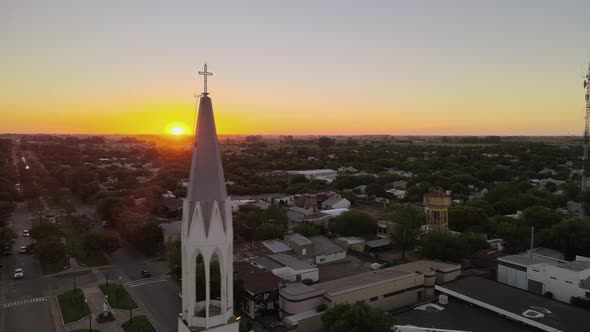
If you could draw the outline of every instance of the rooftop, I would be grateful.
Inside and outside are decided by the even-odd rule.
[[[289,207],[289,211],[300,213],[304,215],[305,216],[309,215],[313,213],[314,213],[314,211],[294,206],[295,207]]]
[[[302,246],[311,245],[312,243],[312,241],[306,237],[298,233],[295,233],[285,236],[285,238],[291,241],[297,245]]]
[[[327,255],[344,251],[345,249],[337,245],[333,242],[324,236],[318,235],[320,236],[315,236],[311,237],[311,241],[313,242],[314,246],[314,251],[315,255]]]
[[[393,268],[387,268],[379,270],[367,272],[351,276],[317,284],[314,285],[315,288],[324,289],[329,295],[336,295],[354,291],[375,285],[393,281],[409,277],[415,276],[416,273],[407,272],[396,270]]]
[[[294,270],[312,270],[317,268],[307,263],[285,254],[274,254],[256,258],[254,261],[258,264],[270,270],[271,270],[283,267],[288,267]]]
[[[565,258],[564,254],[560,251],[548,248],[542,247],[537,247],[532,249],[533,253],[533,254],[546,257],[563,260]],[[525,252],[530,254],[530,249]]]
[[[359,237],[340,237],[336,239],[342,241],[343,241],[350,245],[355,244],[361,243],[365,242],[365,240]]]
[[[258,241],[254,242],[250,242],[238,244],[234,245],[234,256],[235,260],[244,260],[257,257],[262,256],[268,255],[273,253],[268,247],[264,245],[262,241]]]
[[[397,321],[397,325],[411,325],[415,326],[442,329],[473,331],[482,332],[531,332],[535,331],[534,329],[520,324],[511,320],[501,317],[491,312],[468,304],[464,302],[449,298],[448,304],[443,306],[421,306],[415,309],[396,314]],[[445,309],[437,311],[436,307],[441,307]]]
[[[454,272],[461,269],[461,265],[457,264],[444,262],[429,260],[420,260],[416,261],[391,267],[392,268],[401,271],[410,272],[414,272],[423,274],[428,271]]]
[[[276,239],[274,240],[270,240],[262,241],[263,245],[265,246],[273,252],[271,253],[281,253],[291,251],[291,249],[287,244],[280,240]]]
[[[333,196],[322,203],[324,205],[330,206],[343,200],[349,201],[345,198],[337,196]]]
[[[314,288],[315,287],[305,285],[301,283],[289,283],[284,286],[281,290],[283,292],[290,295],[302,295],[318,291],[318,289]]]
[[[499,262],[505,262],[525,267],[536,264],[542,263],[557,264],[559,260],[547,257],[535,255],[535,254],[532,255],[532,259],[530,254],[518,254],[514,255],[511,255],[497,258]]]
[[[559,331],[578,332],[587,331],[590,324],[590,316],[587,310],[563,303],[547,297],[509,286],[501,283],[478,277],[468,277],[444,284],[435,286],[438,291],[445,293],[452,297],[457,298],[530,326],[547,331]]]
[[[391,243],[390,239],[385,238],[383,239],[378,239],[366,242],[366,246],[370,248],[378,248],[390,245]]]
[[[577,272],[579,272],[590,269],[590,262],[582,261],[571,261],[573,262],[562,263],[564,264],[559,264],[558,267],[572,271]]]
[[[268,292],[275,290],[279,288],[280,284],[283,280],[272,273],[272,272],[264,270],[258,270],[246,273],[242,273],[238,275],[239,279],[243,280],[243,285],[245,290],[251,294],[255,295]]]
[[[340,209],[336,209],[322,210],[321,212],[330,216],[331,217],[336,217],[345,212],[349,210],[350,209],[344,208],[338,208]]]

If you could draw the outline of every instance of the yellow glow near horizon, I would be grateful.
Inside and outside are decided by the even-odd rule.
[[[183,122],[179,121],[175,122],[172,122],[167,124],[165,128],[164,133],[175,136],[182,136],[187,134],[187,130],[186,126]]]
[[[185,130],[181,127],[179,126],[175,126],[170,129],[170,134],[175,135],[183,135],[185,134]]]

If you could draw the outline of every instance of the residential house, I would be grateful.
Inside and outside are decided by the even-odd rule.
[[[312,210],[310,210],[298,207],[290,207],[287,211],[288,220],[294,223],[299,223],[303,221],[306,217],[315,212]]]
[[[339,195],[336,195],[332,197],[321,203],[322,208],[323,210],[338,209],[346,208],[346,209],[350,208],[351,204],[351,202],[345,198],[343,198]]]

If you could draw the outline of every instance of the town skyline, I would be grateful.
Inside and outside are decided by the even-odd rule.
[[[164,134],[173,131],[192,134],[195,105],[193,95],[201,92],[202,82],[197,74],[206,60],[213,74],[209,89],[216,98],[215,108],[220,135],[550,135],[582,135],[584,106],[582,75],[590,58],[590,49],[583,44],[584,34],[590,27],[583,14],[587,5],[580,1],[563,4],[529,1],[518,7],[508,2],[486,4],[457,1],[444,4],[426,1],[420,3],[394,2],[365,7],[352,3],[323,2],[310,9],[310,3],[281,5],[258,2],[247,6],[239,3],[199,4],[182,3],[172,7],[151,3],[138,5],[109,2],[89,6],[61,0],[51,4],[35,3],[3,4],[0,16],[5,27],[0,33],[7,46],[2,58],[6,75],[0,86],[7,96],[0,101],[1,133],[96,134]]]

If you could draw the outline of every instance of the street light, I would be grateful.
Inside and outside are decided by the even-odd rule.
[[[74,292],[75,295],[76,292],[76,279],[77,278],[73,277]]]
[[[109,281],[108,272],[105,272],[106,278],[106,285],[108,289],[109,286]]]

